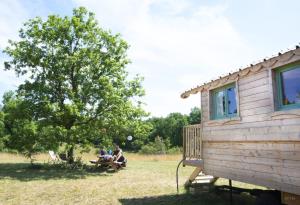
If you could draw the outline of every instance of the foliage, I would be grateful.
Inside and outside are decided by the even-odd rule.
[[[154,142],[151,142],[141,147],[140,151],[139,152],[143,154],[166,154],[166,146],[162,138],[158,136],[156,137]]]
[[[149,119],[149,122],[151,122],[154,128],[150,134],[150,140],[154,138],[156,136],[161,136],[163,140],[167,141],[169,142],[168,147],[171,146],[182,146],[182,127],[188,124],[188,117],[185,115],[180,114],[182,113],[171,113],[165,118],[153,118]]]
[[[192,108],[190,113],[189,116],[189,124],[194,125],[192,124],[197,124],[201,123],[201,109],[199,107],[195,107],[193,108]]]
[[[73,16],[61,17],[57,15],[50,15],[45,22],[39,16],[25,23],[19,33],[20,41],[9,41],[9,46],[3,51],[11,57],[10,62],[5,62],[5,69],[13,70],[19,75],[26,75],[30,78],[18,87],[18,98],[30,105],[32,120],[38,121],[38,125],[30,121],[22,122],[26,124],[28,136],[36,136],[37,125],[43,134],[47,133],[55,137],[56,142],[68,144],[68,154],[70,162],[73,162],[74,145],[85,146],[102,138],[114,136],[129,131],[123,129],[141,129],[138,124],[132,125],[132,122],[138,121],[146,114],[141,107],[142,103],[136,98],[145,95],[141,85],[142,78],[138,76],[129,81],[125,68],[129,61],[126,54],[128,47],[127,43],[118,34],[114,35],[109,31],[100,28],[93,13],[88,12],[85,8],[81,7],[73,10]],[[44,139],[33,137],[34,141]]]
[[[167,154],[178,154],[182,153],[182,149],[180,147],[176,146],[171,148],[170,147],[167,151]]]
[[[0,108],[0,151],[3,151],[5,147],[4,142],[4,134],[5,136],[4,132],[5,128],[4,127],[4,114],[2,110],[2,108]]]
[[[41,151],[43,146],[42,143],[47,139],[41,140],[40,139],[38,124],[32,119],[31,114],[32,111],[29,102],[23,101],[18,98],[12,92],[8,92],[4,94],[3,101],[3,106],[2,110],[4,115],[3,116],[3,123],[5,130],[3,133],[2,141],[7,148],[14,149],[22,153],[27,157],[31,159],[31,162],[34,162],[32,157],[35,152]]]
[[[182,128],[187,125],[190,124],[199,124],[201,120],[201,110],[197,107],[193,107],[189,115],[185,115],[180,113],[171,113],[166,117],[159,117],[161,118],[155,117],[151,118],[146,121],[147,122],[151,124],[153,128],[152,128],[148,138],[145,142],[146,144],[154,141],[156,136],[160,136],[163,139],[167,149],[170,150],[173,146],[174,148],[175,149],[170,151],[174,152],[180,152],[179,149],[175,150],[177,146],[182,146]],[[143,150],[148,149],[150,153],[151,151],[152,146],[143,146]],[[155,153],[155,148],[154,151]]]

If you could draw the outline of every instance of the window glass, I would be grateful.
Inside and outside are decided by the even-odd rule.
[[[237,107],[236,100],[235,87],[232,87],[227,89],[227,93],[228,99],[227,97],[228,109],[228,114],[231,115],[237,114]]]
[[[213,113],[212,118],[215,119],[219,119],[223,118],[232,117],[236,115],[237,113],[236,93],[236,90],[235,85],[230,85],[222,88],[216,89],[218,90],[213,91],[213,108],[214,108],[212,112]]]
[[[281,83],[282,103],[281,101],[282,105],[285,105],[296,104],[300,103],[300,67],[290,70],[284,71],[280,73]]]
[[[223,89],[222,91],[217,92],[215,96],[215,101],[216,117],[223,117],[225,114],[225,97]]]

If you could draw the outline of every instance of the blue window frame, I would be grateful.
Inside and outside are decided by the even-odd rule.
[[[278,105],[277,109],[280,110],[292,109],[296,108],[300,108],[300,64],[294,64],[292,65],[277,69],[276,72],[277,94]]]
[[[229,118],[237,116],[237,111],[236,92],[236,88],[235,84],[231,84],[220,88],[216,89],[212,91],[212,113],[211,118],[214,119],[220,119]]]

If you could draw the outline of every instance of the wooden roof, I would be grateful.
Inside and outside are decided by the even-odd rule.
[[[230,73],[224,76],[210,82],[208,82],[186,91],[181,94],[181,98],[188,98],[191,94],[195,94],[204,90],[221,85],[226,84],[226,83],[239,78],[247,75],[254,72],[254,73],[259,71],[263,69],[264,68],[272,68],[281,66],[287,63],[292,62],[295,56],[298,61],[300,58],[300,49],[298,45],[296,45],[295,49],[289,50],[283,53],[279,53],[275,56],[269,57],[271,58],[266,58],[255,64],[251,64],[248,66],[233,73]]]

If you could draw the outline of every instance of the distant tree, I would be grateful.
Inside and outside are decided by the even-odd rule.
[[[0,150],[1,152],[4,148],[4,135],[5,137],[4,130],[5,130],[4,127],[4,114],[2,110],[2,107],[0,107]]]
[[[193,108],[192,108],[190,113],[189,114],[189,119],[188,117],[189,124],[200,124],[201,122],[201,111],[199,107],[195,107]]]
[[[144,91],[141,85],[142,80],[138,75],[132,80],[128,80],[128,74],[125,69],[129,61],[126,54],[128,47],[127,43],[118,34],[114,35],[100,28],[93,13],[88,12],[85,8],[81,7],[73,10],[73,17],[61,17],[57,15],[51,15],[45,22],[39,17],[29,20],[19,32],[20,41],[9,41],[9,46],[3,51],[11,57],[10,62],[5,62],[5,69],[13,70],[19,75],[25,75],[30,78],[18,87],[18,98],[30,104],[32,111],[29,115],[49,132],[53,127],[57,132],[56,141],[68,144],[68,157],[71,164],[74,159],[74,148],[78,144],[83,146],[94,141],[100,136],[105,136],[109,130],[120,127],[111,127],[115,125],[121,126],[123,122],[139,120],[146,114],[142,109],[137,97],[144,96]],[[33,135],[36,125],[28,124]]]
[[[167,117],[163,118],[153,118],[149,119],[149,122],[151,122],[153,126],[153,129],[150,135],[149,139],[153,142],[156,136],[160,136],[168,146],[182,146],[182,128],[188,124],[188,116],[184,115],[180,113],[170,113]]]
[[[139,152],[143,154],[167,154],[166,145],[163,140],[160,136],[156,136],[154,140],[154,142],[147,143],[147,144],[142,146]]]
[[[182,146],[183,137],[182,134],[183,127],[187,125],[188,123],[188,117],[185,115],[178,113],[172,113],[168,115],[166,119],[166,123],[169,125],[170,135],[170,142],[172,146]]]

